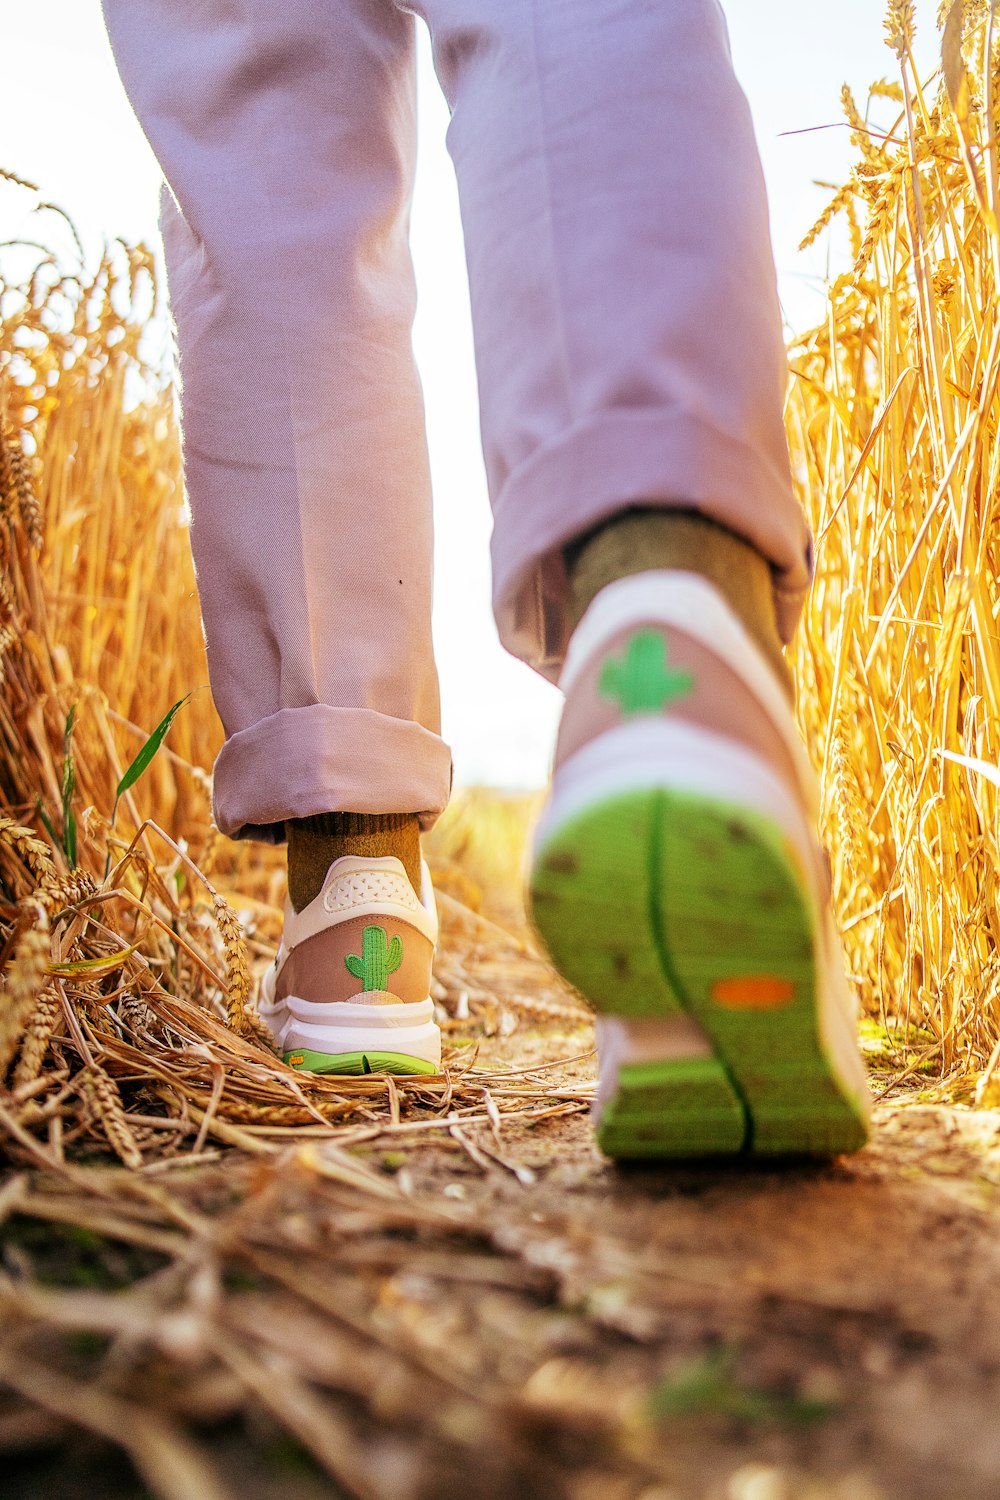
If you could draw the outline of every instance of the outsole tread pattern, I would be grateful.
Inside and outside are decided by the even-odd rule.
[[[817,934],[820,918],[795,855],[777,824],[750,809],[662,786],[608,796],[549,832],[535,858],[530,890],[533,919],[558,969],[600,1012],[630,1020],[686,1013],[698,1023],[715,1051],[712,1059],[673,1059],[621,1066],[614,1094],[602,1105],[597,1130],[600,1147],[614,1157],[693,1157],[741,1153],[829,1155],[857,1149],[868,1136],[863,1108],[826,1054],[819,1024]]]

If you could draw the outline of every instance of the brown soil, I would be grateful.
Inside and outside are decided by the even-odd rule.
[[[873,1144],[855,1158],[821,1166],[619,1169],[598,1155],[583,1112],[536,1122],[380,1132],[345,1152],[333,1141],[290,1142],[280,1157],[261,1162],[233,1150],[202,1166],[160,1172],[141,1195],[121,1189],[122,1172],[8,1178],[0,1346],[0,1443],[6,1452],[3,1493],[12,1497],[242,1494],[247,1497],[563,1496],[599,1500],[983,1500],[1000,1492],[1000,1243],[1000,1113],[901,1104],[880,1108]],[[524,1068],[588,1050],[589,1026],[533,1028],[488,1043],[490,1069]],[[572,1095],[591,1078],[592,1058],[549,1073],[553,1092]],[[109,1454],[108,1438],[129,1447],[143,1480]]]

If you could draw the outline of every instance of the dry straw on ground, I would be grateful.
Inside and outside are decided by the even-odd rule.
[[[0,753],[6,1000],[0,1020],[0,1056],[14,1091],[4,1105],[19,1150],[58,1156],[69,1140],[103,1138],[129,1163],[180,1147],[176,1121],[198,1138],[362,1116],[371,1107],[453,1097],[454,1078],[443,1084],[304,1084],[264,1049],[252,1006],[253,971],[266,961],[277,933],[280,869],[274,858],[222,851],[210,821],[207,771],[220,737],[209,696],[187,543],[172,389],[146,348],[157,292],[149,254],[115,245],[90,277],[51,254],[17,248],[21,277],[1,282],[0,395],[3,404]],[[997,83],[990,10],[980,3],[951,9],[944,34],[947,89],[921,84],[912,67],[910,6],[894,4],[887,22],[900,80],[873,88],[865,118],[844,91],[859,162],[819,223],[847,214],[857,264],[832,287],[828,322],[793,346],[788,431],[817,542],[817,579],[796,648],[802,725],[823,775],[837,898],[853,973],[868,1012],[885,1020],[907,1067],[929,1063],[948,1077],[995,1066],[1000,998],[995,766],[1000,748],[1000,663],[994,617],[1000,607],[993,522],[998,467],[997,156],[979,96]],[[141,784],[124,794],[114,827],[109,823],[122,770],[169,705],[192,693]],[[469,997],[490,1015],[490,983],[463,983],[461,963],[444,951],[439,996],[465,1012]],[[546,994],[519,998],[523,1010],[574,1006],[545,976]],[[469,878],[454,863],[442,872],[443,900],[468,896]],[[211,881],[240,893],[241,925]],[[465,837],[459,820],[443,842],[459,849]]]

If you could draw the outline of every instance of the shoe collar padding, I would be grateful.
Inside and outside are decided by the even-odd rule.
[[[361,917],[390,917],[410,924],[434,945],[438,939],[438,920],[432,882],[426,862],[421,862],[422,894],[418,900],[401,861],[394,856],[370,857],[345,855],[332,862],[319,894],[298,913],[286,900],[284,930],[279,961],[299,944],[345,920]]]

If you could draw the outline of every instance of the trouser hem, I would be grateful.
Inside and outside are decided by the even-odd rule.
[[[420,725],[366,709],[313,705],[284,709],[229,738],[215,763],[213,809],[219,831],[233,838],[283,843],[285,821],[336,811],[367,813],[417,813],[423,830],[429,829],[448,803],[452,779],[451,752],[442,739]]]
[[[496,500],[493,544],[494,606],[500,639],[508,650],[555,682],[568,645],[568,584],[562,550],[570,540],[617,512],[635,505],[699,510],[749,541],[771,564],[779,631],[786,643],[792,636],[810,580],[811,542],[802,510],[793,492],[786,454],[769,458],[688,413],[641,410],[605,414],[580,423],[547,444],[511,474]]]

